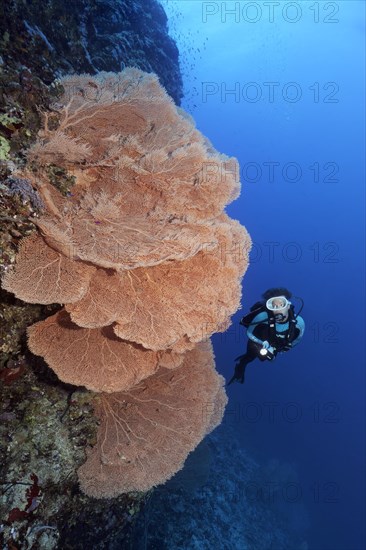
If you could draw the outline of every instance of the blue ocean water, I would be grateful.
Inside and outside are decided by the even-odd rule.
[[[229,402],[222,429],[228,428],[244,450],[273,473],[273,481],[276,485],[276,505],[291,522],[291,528],[302,532],[307,550],[361,550],[365,548],[365,167],[365,40],[364,35],[365,3],[357,0],[329,2],[204,2],[196,0],[184,0],[177,2],[164,2],[173,36],[178,40],[185,79],[184,108],[192,114],[198,127],[212,142],[216,150],[239,159],[242,185],[242,196],[227,208],[228,214],[246,226],[253,240],[250,265],[243,281],[243,309],[234,316],[232,328],[213,338],[218,370],[228,380],[233,372],[234,358],[245,351],[246,339],[238,324],[240,318],[268,287],[284,286],[304,300],[305,337],[298,347],[269,364],[256,361],[248,366],[245,385],[233,384],[228,389]],[[235,548],[248,548],[238,540]],[[221,548],[226,548],[224,529]]]

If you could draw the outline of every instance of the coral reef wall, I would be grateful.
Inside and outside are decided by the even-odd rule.
[[[133,549],[181,550],[186,549],[256,550],[308,550],[306,539],[306,525],[308,520],[303,501],[285,503],[282,491],[288,486],[298,486],[298,475],[292,465],[277,461],[259,462],[241,447],[231,414],[226,416],[217,430],[208,436],[188,458],[185,468],[172,479],[152,493],[137,521],[133,543]],[[118,543],[110,546],[110,550],[119,550]],[[171,519],[168,523],[160,519],[167,516]]]
[[[169,36],[167,30],[167,18],[161,5],[155,0],[75,0],[67,2],[60,0],[43,1],[39,0],[25,1],[13,0],[2,4],[0,22],[0,29],[2,57],[5,64],[12,66],[16,64],[22,68],[23,79],[27,80],[27,69],[38,76],[44,83],[49,84],[58,76],[75,72],[93,74],[100,71],[119,71],[128,66],[137,67],[148,72],[153,72],[159,75],[160,81],[178,105],[182,96],[182,82],[178,62],[178,51],[174,41]]]

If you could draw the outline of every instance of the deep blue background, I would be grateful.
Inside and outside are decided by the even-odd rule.
[[[243,309],[233,317],[233,325],[228,332],[213,338],[218,370],[228,379],[232,375],[235,357],[244,351],[246,340],[238,325],[238,320],[269,286],[285,286],[305,300],[306,335],[298,347],[270,364],[256,362],[248,367],[245,386],[233,385],[228,389],[229,403],[225,421],[235,426],[243,445],[262,463],[274,458],[295,465],[301,490],[301,499],[308,511],[310,525],[306,536],[310,550],[361,550],[365,548],[364,519],[365,477],[365,286],[365,174],[363,157],[365,146],[364,93],[365,89],[364,28],[364,3],[360,1],[322,2],[298,2],[287,12],[282,11],[288,2],[281,2],[272,23],[263,2],[254,3],[260,11],[250,10],[243,15],[246,2],[240,2],[240,13],[225,16],[224,8],[233,9],[235,3],[188,1],[165,3],[181,51],[185,77],[186,97],[183,105],[194,117],[198,127],[219,151],[238,158],[242,171],[242,195],[226,209],[230,216],[239,220],[248,230],[254,243],[250,265],[243,281]],[[292,102],[282,96],[283,86],[294,81],[302,95],[300,101]],[[256,103],[245,99],[245,85],[253,81],[263,95]],[[290,169],[287,178],[282,176],[281,171],[288,162],[297,163],[301,170],[300,181],[294,181],[294,171]],[[279,162],[273,182],[269,180],[267,162]],[[244,166],[254,162],[263,171],[256,181],[254,168],[245,173]],[[273,101],[269,101],[267,82],[277,82]],[[319,162],[319,182],[311,167]],[[319,87],[319,98],[315,98],[312,88],[316,82]],[[237,86],[240,95],[224,94]],[[319,23],[315,19],[315,9],[319,9]],[[216,93],[206,95],[207,86]],[[246,96],[253,97],[253,86]],[[268,416],[272,402],[273,417]],[[300,20],[290,23],[299,14]]]

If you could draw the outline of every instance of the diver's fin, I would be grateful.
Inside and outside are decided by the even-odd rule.
[[[241,383],[241,385],[244,381],[245,372],[246,364],[241,364],[241,362],[240,362],[235,365],[235,369],[234,374],[230,380],[226,385],[227,386],[228,386],[235,380]],[[244,355],[240,356],[238,357],[240,358],[244,356]]]
[[[236,381],[236,378],[235,373],[230,380],[226,385],[227,388],[235,379]]]

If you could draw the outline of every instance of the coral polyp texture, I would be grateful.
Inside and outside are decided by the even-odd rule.
[[[82,468],[83,488],[95,496],[108,496],[122,490],[145,489],[169,478],[182,464],[187,453],[197,445],[209,428],[188,413],[205,400],[223,402],[220,378],[215,371],[212,353],[207,347],[207,340],[213,333],[228,329],[231,315],[240,307],[242,277],[246,269],[251,242],[245,228],[227,215],[224,209],[240,192],[239,171],[236,159],[219,154],[195,127],[191,118],[174,104],[154,75],[127,68],[121,73],[72,76],[63,79],[64,95],[45,117],[44,127],[28,155],[28,169],[19,175],[27,178],[42,197],[44,209],[35,222],[38,231],[22,240],[14,268],[8,270],[3,279],[3,287],[26,302],[45,304],[59,303],[64,306],[58,313],[28,328],[29,346],[32,352],[43,357],[61,380],[99,392],[111,393],[99,398],[98,413],[101,417],[101,440],[88,459],[94,478],[98,464],[100,478],[95,488],[88,482],[87,465]],[[49,181],[49,166],[57,166],[76,180],[69,193],[61,193]],[[194,403],[179,407],[187,392],[195,395]],[[150,421],[149,414],[154,416],[155,406],[159,408],[159,422]],[[196,391],[196,377],[207,378],[207,388],[202,381]],[[174,432],[182,447],[168,451],[169,444],[176,446]],[[116,483],[122,463],[125,480]],[[103,491],[100,480],[106,477],[110,480]],[[221,413],[215,413],[212,422],[217,423]],[[163,391],[160,402],[157,389]],[[124,416],[128,408],[129,422]]]
[[[39,322],[28,328],[28,346],[33,353],[44,357],[47,362],[62,381],[76,385],[83,385],[92,391],[114,392],[129,389],[143,379],[151,375],[157,370],[161,363],[166,365],[167,360],[171,360],[171,353],[165,351],[157,352],[145,349],[131,342],[121,340],[115,334],[111,326],[100,329],[88,329],[79,327],[70,321],[69,316],[66,311],[62,310],[43,321]],[[182,354],[173,354],[177,357],[174,366],[179,365],[183,359]],[[168,358],[164,360],[163,356],[168,354]]]
[[[102,394],[95,410],[100,419],[97,445],[88,454],[87,461],[78,471],[81,488],[90,496],[101,497],[109,497],[132,491],[145,491],[171,478],[174,473],[181,469],[188,454],[211,431],[221,422],[223,412],[227,399],[222,385],[224,380],[214,369],[214,359],[210,342],[197,344],[194,350],[186,353],[183,365],[173,370],[162,368],[153,376],[146,379],[128,392]]]

